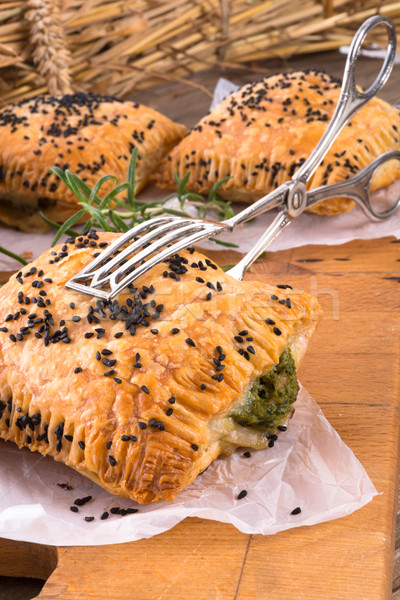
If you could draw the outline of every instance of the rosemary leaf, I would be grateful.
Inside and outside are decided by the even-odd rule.
[[[41,217],[48,225],[57,230],[59,230],[60,226],[61,225],[57,223],[48,218],[44,213],[40,212],[39,213]],[[71,236],[76,236],[80,235],[79,232],[75,231],[71,229],[67,229],[64,233],[65,233]]]
[[[0,247],[0,253],[2,253],[18,261],[24,265],[26,265],[30,263],[27,261],[21,256],[1,246]]]
[[[236,244],[229,242],[223,241],[219,239],[215,238],[209,238],[209,241],[216,243],[216,244],[230,248],[238,248],[240,247]]]
[[[79,221],[84,215],[87,211],[84,209],[82,209],[76,213],[68,219],[60,226],[56,235],[52,242],[51,247],[52,247],[56,244],[63,234],[67,232],[71,225],[73,225]]]

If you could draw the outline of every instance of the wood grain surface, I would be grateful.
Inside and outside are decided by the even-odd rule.
[[[77,600],[82,598],[124,600],[135,598],[142,600],[240,600],[265,599],[279,596],[283,600],[306,598],[310,600],[383,600],[391,597],[394,548],[399,447],[400,267],[400,245],[391,238],[372,241],[357,241],[341,246],[311,246],[270,254],[256,263],[248,277],[276,283],[288,283],[317,295],[324,309],[324,317],[310,343],[308,352],[299,372],[300,380],[318,402],[329,420],[362,463],[381,495],[355,513],[344,518],[315,526],[298,528],[272,536],[244,535],[228,524],[188,518],[170,531],[148,540],[114,546],[55,548],[4,540],[0,541],[0,574],[48,579],[39,596],[40,600]],[[221,264],[231,263],[236,257],[225,251],[212,256]]]

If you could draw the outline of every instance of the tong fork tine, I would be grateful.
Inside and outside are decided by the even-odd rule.
[[[173,217],[160,217],[135,227],[117,240],[66,284],[68,288],[104,299],[111,300],[138,277],[156,265],[172,256],[177,252],[200,240],[225,231],[231,231],[239,225],[275,207],[283,207],[270,227],[258,241],[253,248],[229,273],[238,279],[242,279],[245,271],[291,221],[307,208],[308,193],[305,184],[315,171],[340,132],[354,114],[380,90],[388,79],[393,65],[396,52],[396,33],[393,23],[386,17],[378,15],[366,20],[359,28],[353,39],[345,66],[342,89],[334,114],[323,136],[308,158],[293,176],[292,180],[283,184],[271,193],[256,202],[230,219],[217,223]],[[380,23],[386,27],[388,35],[388,47],[384,62],[376,79],[364,93],[356,88],[354,76],[355,64],[362,44],[367,34]],[[106,292],[98,288],[106,283],[110,285],[111,291]],[[124,248],[128,242],[139,236],[129,247]],[[341,189],[343,196],[346,191],[346,180]],[[369,217],[373,212],[368,206],[365,210]],[[389,214],[383,214],[380,218],[386,218]],[[118,252],[109,262],[105,262]]]

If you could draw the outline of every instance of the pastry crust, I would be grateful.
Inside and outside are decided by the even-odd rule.
[[[55,165],[76,173],[92,188],[100,177],[111,173],[116,176],[119,182],[125,181],[131,153],[137,146],[138,155],[135,181],[138,185],[138,191],[145,185],[163,157],[186,134],[186,127],[176,123],[149,107],[111,97],[92,94],[77,93],[58,97],[40,97],[24,100],[3,110],[0,114],[0,222],[27,231],[43,231],[48,227],[38,214],[40,210],[53,221],[63,222],[79,209],[77,198],[55,174],[49,173],[49,169]],[[113,184],[110,180],[101,188],[104,194],[110,190]]]
[[[284,182],[289,180],[315,147],[322,136],[334,112],[340,93],[340,81],[320,71],[310,70],[268,76],[259,82],[248,84],[231,94],[195,126],[186,138],[181,141],[162,162],[155,179],[160,188],[176,189],[174,170],[182,177],[190,169],[191,175],[186,187],[195,192],[207,194],[218,180],[230,176],[229,180],[218,188],[218,192],[224,199],[252,203]],[[341,133],[307,186],[314,188],[348,179],[386,151],[400,149],[400,111],[379,99],[373,99],[358,112]],[[347,198],[332,198],[313,206],[309,211],[324,214],[335,214],[350,211],[355,203]],[[373,177],[371,191],[385,187],[400,177],[400,161],[391,161]]]
[[[224,418],[256,378],[268,372],[288,345],[298,365],[319,317],[320,308],[315,298],[303,292],[252,281],[238,282],[198,252],[185,251],[180,256],[155,267],[135,283],[136,292],[127,290],[111,305],[105,305],[88,296],[67,289],[64,284],[88,263],[99,248],[114,240],[117,234],[90,234],[48,251],[13,277],[0,291],[0,437],[69,465],[115,495],[127,496],[140,503],[148,503],[160,499],[171,500],[222,452],[231,452],[235,446],[214,429],[215,420]],[[246,329],[252,341],[234,337]],[[253,351],[238,353],[251,344]],[[216,361],[223,351],[224,359]]]

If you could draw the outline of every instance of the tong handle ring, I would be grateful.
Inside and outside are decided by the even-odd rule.
[[[292,180],[308,181],[315,171],[327,153],[341,131],[355,113],[375,95],[383,86],[389,77],[393,66],[396,53],[396,31],[392,22],[383,15],[376,15],[366,20],[360,27],[356,33],[351,44],[345,67],[341,92],[333,117],[319,142],[307,159],[294,175]],[[357,90],[354,75],[356,61],[359,55],[362,44],[368,33],[377,26],[384,24],[388,34],[388,44],[384,62],[376,79],[365,92]]]
[[[396,53],[396,31],[391,21],[386,17],[382,15],[379,15],[368,18],[359,28],[354,37],[349,51],[348,58],[344,73],[342,89],[352,97],[362,101],[363,104],[379,93],[389,78],[393,65]],[[386,53],[383,64],[375,80],[366,91],[359,91],[356,86],[354,75],[355,71],[355,65],[360,53],[361,47],[366,37],[370,31],[381,24],[386,27],[388,38],[388,44]]]
[[[377,222],[385,220],[394,214],[400,208],[400,194],[395,200],[389,202],[387,206],[380,210],[379,203],[371,201],[370,186],[372,180],[378,168],[390,160],[395,160],[400,161],[400,151],[390,151],[377,158],[364,169],[355,180],[353,187],[355,188],[352,197],[370,220]]]
[[[400,208],[400,196],[387,205],[383,210],[379,210],[379,204],[371,200],[370,191],[370,184],[378,168],[388,161],[397,160],[400,164],[400,151],[393,150],[385,153],[377,158],[351,179],[309,190],[307,194],[307,209],[329,198],[344,197],[354,200],[370,220],[377,222],[381,221],[393,215]]]

